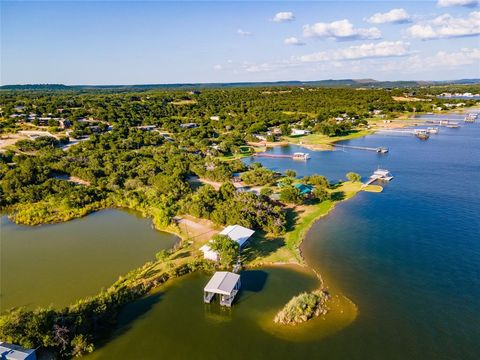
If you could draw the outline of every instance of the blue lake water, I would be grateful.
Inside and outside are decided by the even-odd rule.
[[[324,354],[337,359],[480,359],[480,128],[478,124],[464,124],[458,129],[440,128],[440,133],[423,142],[411,135],[374,135],[346,142],[344,144],[367,146],[388,146],[391,153],[384,155],[358,150],[327,152],[311,152],[312,159],[305,162],[258,158],[264,165],[278,170],[293,169],[300,175],[320,173],[334,180],[342,178],[347,171],[356,171],[366,178],[378,165],[391,171],[395,177],[385,188],[382,194],[361,193],[355,199],[339,205],[331,215],[314,225],[303,245],[303,249],[309,263],[320,269],[327,279],[333,279],[336,285],[359,306],[359,317],[350,327],[318,345],[318,355]],[[296,147],[274,149],[273,153],[288,153],[302,150]]]

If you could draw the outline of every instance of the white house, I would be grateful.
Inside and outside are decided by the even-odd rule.
[[[184,129],[189,129],[198,127],[199,126],[195,123],[183,123],[185,124],[180,124],[180,127]]]
[[[221,120],[220,119],[220,116],[219,116],[213,115],[215,116],[210,116],[210,120],[217,121]]]
[[[308,130],[298,129],[293,128],[291,131],[291,135],[294,136],[299,136],[306,135],[311,133],[312,132]]]
[[[20,346],[3,342],[0,342],[0,359],[5,360],[37,360],[35,349],[27,349]]]
[[[230,225],[223,229],[218,235],[223,235],[227,236],[232,240],[238,243],[240,248],[242,248],[248,240],[254,233],[255,231],[244,227],[239,225]],[[216,251],[212,250],[209,244],[204,244],[200,249],[204,254],[204,258],[210,260],[215,261],[215,262],[219,260],[219,255]]]

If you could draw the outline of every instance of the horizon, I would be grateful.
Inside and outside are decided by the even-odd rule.
[[[74,2],[68,1],[46,2],[40,1],[26,2],[9,0],[1,3],[2,54],[1,85],[42,84],[56,84],[89,86],[159,84],[195,84],[275,82],[336,80],[372,78],[378,81],[447,81],[480,77],[480,50],[478,46],[480,13],[477,0],[399,1],[378,2],[374,1],[270,2],[203,1],[185,2]]]
[[[480,83],[480,78],[467,78],[447,79],[433,80],[411,79],[381,80],[370,78],[330,78],[326,79],[306,80],[284,80],[262,81],[246,81],[224,82],[188,82],[166,83],[146,83],[116,84],[112,83],[94,84],[85,84],[43,83],[2,84],[0,87],[21,86],[55,86],[78,87],[123,87],[158,86],[177,86],[190,85],[195,86],[210,85],[247,84],[265,84],[288,83],[298,83],[305,84],[332,81],[353,81],[361,84],[361,80],[367,84],[390,82],[393,83],[407,82],[426,83],[443,83],[450,84],[462,81],[471,81],[475,83]],[[459,83],[457,84],[461,85],[464,83]]]

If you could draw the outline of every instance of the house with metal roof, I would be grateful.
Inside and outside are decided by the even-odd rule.
[[[220,305],[225,306],[231,307],[235,297],[239,291],[241,284],[240,279],[240,275],[230,272],[221,271],[215,273],[204,288],[204,303],[210,303],[214,299],[215,295],[219,295]]]
[[[229,225],[218,234],[227,236],[232,240],[238,243],[240,247],[244,247],[243,246],[248,239],[255,233],[255,231],[239,225]]]
[[[232,240],[238,243],[240,248],[241,249],[249,239],[255,232],[255,231],[239,225],[230,225],[223,229],[219,234],[220,235],[228,236]],[[215,262],[219,261],[219,255],[216,251],[212,250],[209,244],[204,244],[200,249],[204,254],[204,258],[210,260],[215,261]]]
[[[2,342],[0,342],[0,360],[37,360],[36,353],[36,349],[27,349],[22,347],[18,345]]]
[[[297,183],[299,184],[295,184],[294,187],[299,190],[302,195],[306,196],[311,194],[313,190],[313,186],[309,185],[304,185],[306,184]]]

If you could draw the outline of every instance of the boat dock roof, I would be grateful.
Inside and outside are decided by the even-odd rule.
[[[240,275],[231,272],[219,271],[221,272],[216,272],[207,284],[204,289],[205,292],[220,294],[225,295],[231,295],[235,289],[240,278]]]

